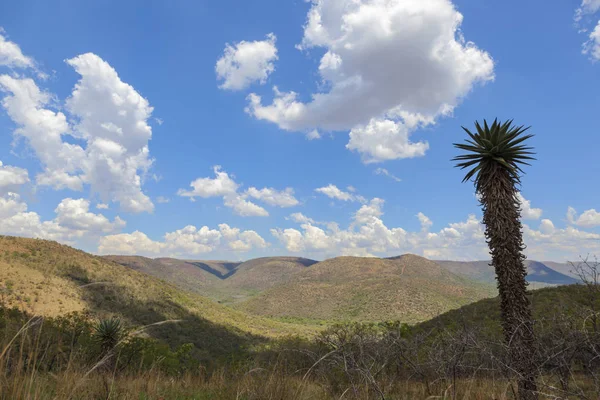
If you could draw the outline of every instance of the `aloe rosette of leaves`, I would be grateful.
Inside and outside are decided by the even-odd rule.
[[[476,133],[462,127],[469,137],[465,143],[455,143],[455,147],[466,152],[454,158],[457,167],[468,171],[464,177],[463,182],[473,179],[482,208],[486,239],[495,271],[501,303],[501,314],[505,341],[509,348],[510,367],[518,376],[519,399],[537,399],[535,351],[535,340],[530,300],[527,296],[527,287],[523,237],[521,219],[521,205],[518,197],[523,165],[531,165],[527,162],[534,159],[532,149],[524,143],[534,135],[526,134],[529,129],[522,126],[514,126],[512,120],[501,123],[496,120],[489,126],[486,120],[482,126],[479,122],[475,123]]]
[[[93,328],[93,332],[92,337],[95,342],[99,344],[103,352],[108,352],[117,346],[123,335],[123,326],[119,318],[111,318],[109,319],[101,319]]]

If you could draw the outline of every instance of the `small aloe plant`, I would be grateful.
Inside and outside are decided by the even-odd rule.
[[[108,352],[115,348],[119,343],[123,336],[124,332],[123,326],[119,318],[111,318],[109,319],[101,319],[94,327],[92,337],[95,342],[98,343],[101,349],[104,353]]]

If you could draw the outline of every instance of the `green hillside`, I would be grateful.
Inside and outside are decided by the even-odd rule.
[[[183,291],[161,280],[99,257],[50,241],[0,236],[0,296],[4,305],[17,307],[33,315],[56,316],[72,312],[82,312],[94,317],[120,316],[128,325],[141,326],[175,320],[149,329],[148,333],[173,345],[193,343],[200,352],[221,355],[230,354],[242,348],[262,341],[264,337],[272,337],[307,332],[306,328],[272,321],[228,308],[196,294]]]
[[[115,256],[111,255],[102,257],[105,259],[122,265],[148,275],[153,276],[171,283],[184,290],[194,292],[210,298],[219,298],[221,293],[218,288],[219,284],[222,279],[221,274],[226,274],[223,264],[231,264],[231,263],[204,261],[199,262],[195,261],[188,261],[171,258],[160,258],[154,259],[138,256]],[[240,265],[237,262],[235,266]]]
[[[479,329],[490,332],[494,332],[500,339],[501,335],[500,314],[500,301],[498,297],[481,300],[464,306],[458,309],[448,311],[418,325],[418,330],[460,329],[466,325],[471,329]],[[590,294],[588,288],[583,285],[566,285],[562,286],[544,288],[532,291],[530,297],[532,305],[534,319],[540,321],[551,318],[557,315],[568,315],[585,317],[589,314]],[[600,292],[596,291],[593,300],[599,310],[600,308]]]
[[[238,309],[258,315],[281,318],[338,321],[345,320],[366,321],[398,320],[408,323],[420,322],[447,311],[484,298],[495,296],[496,291],[493,285],[475,282],[450,273],[435,263],[424,258],[412,255],[406,255],[392,259],[363,258],[353,257],[339,257],[318,263],[297,274],[289,283],[279,285],[260,294],[239,305]]]

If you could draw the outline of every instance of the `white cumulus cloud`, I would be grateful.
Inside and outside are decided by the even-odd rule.
[[[218,80],[223,82],[219,88],[233,90],[239,90],[247,88],[254,82],[265,83],[268,77],[275,69],[274,63],[278,58],[276,44],[276,36],[270,32],[265,40],[248,42],[242,41],[233,45],[227,44],[223,55],[217,62],[215,67]]]
[[[287,188],[283,191],[279,191],[273,188],[268,188],[258,189],[254,187],[250,187],[246,192],[247,195],[258,200],[270,205],[284,208],[297,206],[299,202],[294,196],[294,190],[291,188]]]
[[[301,226],[295,227],[271,229],[271,233],[283,246],[288,252],[315,257],[330,257],[342,255],[367,256],[390,256],[408,253],[419,254],[432,259],[467,260],[489,260],[489,251],[486,244],[484,227],[475,215],[469,215],[465,221],[450,223],[445,227],[436,232],[429,232],[433,222],[423,212],[416,215],[422,225],[420,231],[409,231],[399,227],[390,227],[383,220],[383,207],[385,203],[382,199],[374,198],[367,204],[361,206],[346,229],[341,229],[337,223],[316,223],[310,218],[301,214],[288,218]],[[561,261],[577,259],[579,255],[600,254],[600,234],[588,232],[571,227],[559,228],[549,219],[543,219],[537,229],[523,224],[523,233],[524,241],[527,246],[526,253],[529,258]]]
[[[118,217],[111,221],[101,214],[95,214],[89,211],[90,204],[88,200],[82,199],[73,199],[69,198],[62,200],[55,210],[56,216],[53,220],[44,221],[40,215],[35,212],[28,211],[28,205],[15,193],[10,193],[0,198],[0,234],[30,237],[55,240],[70,244],[81,238],[96,239],[102,235],[121,230],[125,225],[125,221]]]
[[[236,193],[239,186],[229,175],[226,171],[222,171],[221,166],[214,166],[213,170],[215,174],[215,178],[198,178],[189,185],[193,188],[188,191],[181,189],[177,192],[179,196],[188,197],[200,197],[204,198],[228,196]]]
[[[121,234],[106,236],[100,239],[98,250],[99,254],[130,255],[159,255],[163,247],[163,244],[152,240],[145,234],[139,231],[136,231],[130,234],[125,233]]]
[[[103,215],[99,214],[95,214],[89,211],[90,205],[90,201],[83,199],[77,199],[67,198],[62,200],[55,210],[57,216],[55,220],[58,224],[68,229],[81,231],[101,233],[110,233],[125,227],[125,222],[118,215],[112,223]]]
[[[423,155],[427,149],[427,142],[410,142],[409,133],[418,127],[414,120],[433,122],[439,116],[448,115],[473,88],[476,84],[491,81],[494,77],[494,63],[490,55],[464,39],[460,31],[463,18],[450,0],[313,0],[307,19],[300,48],[307,51],[317,47],[325,51],[318,68],[324,90],[313,94],[309,102],[301,101],[297,92],[274,89],[274,100],[266,105],[260,95],[250,94],[246,111],[258,119],[271,122],[286,130],[307,132],[317,129],[328,131],[353,130],[348,148],[361,152],[365,161],[379,161]]]
[[[586,210],[582,214],[578,216],[576,211],[573,207],[569,207],[567,213],[567,219],[570,224],[576,225],[582,227],[595,227],[600,226],[600,213],[594,209]]]
[[[244,196],[236,194],[224,197],[224,205],[228,207],[233,209],[235,213],[241,216],[246,217],[254,216],[265,217],[269,216],[268,211],[256,204],[250,201],[246,200]]]
[[[528,220],[536,220],[540,219],[543,213],[543,210],[539,208],[533,208],[531,205],[531,201],[525,199],[521,193],[518,193],[517,196],[521,205],[521,215],[523,219]]]
[[[269,215],[268,211],[262,207],[247,199],[250,197],[269,205],[283,208],[296,206],[300,203],[294,196],[294,190],[291,188],[280,190],[268,187],[260,189],[252,187],[243,192],[239,191],[241,185],[235,182],[232,177],[219,166],[214,166],[213,170],[215,174],[214,178],[205,177],[194,180],[190,185],[193,190],[188,190],[180,189],[177,194],[184,197],[188,197],[192,199],[196,197],[208,198],[215,197],[222,197],[224,206],[232,209],[238,215],[246,217],[253,216],[258,216],[265,217]]]
[[[14,136],[25,140],[40,161],[44,170],[36,178],[37,184],[51,186],[55,189],[68,189],[82,191],[85,184],[105,202],[112,201],[119,203],[121,209],[130,212],[152,212],[154,205],[142,190],[143,177],[153,163],[147,146],[153,132],[147,122],[152,112],[152,107],[133,87],[121,81],[116,71],[107,63],[95,54],[87,53],[66,61],[81,77],[65,104],[73,122],[72,126],[62,111],[54,111],[50,108],[55,102],[55,96],[40,89],[32,79],[0,75],[0,91],[7,93],[1,104],[17,126]],[[68,135],[83,141],[85,145],[73,144],[64,139]]]
[[[0,160],[0,197],[10,192],[16,192],[20,186],[25,184],[29,182],[29,178],[28,171],[24,169],[16,167],[4,165]]]
[[[367,125],[354,127],[350,132],[350,139],[346,147],[350,150],[358,151],[362,156],[364,163],[371,163],[397,159],[412,158],[424,156],[429,147],[427,141],[411,142],[409,138],[410,130],[404,123],[395,121],[388,119],[378,119],[372,118]]]
[[[15,43],[10,41],[3,35],[4,31],[0,27],[0,66],[16,67],[21,68],[33,68],[35,65],[33,59],[23,54],[20,47]]]
[[[98,250],[99,254],[119,254],[156,256],[161,255],[177,256],[182,257],[210,253],[218,250],[225,251],[245,252],[255,249],[263,249],[269,245],[259,234],[251,230],[243,231],[238,228],[233,228],[226,224],[220,224],[217,229],[211,229],[206,226],[200,228],[190,225],[178,230],[166,233],[162,241],[154,241],[145,234],[139,231],[128,234],[109,235],[100,239]]]

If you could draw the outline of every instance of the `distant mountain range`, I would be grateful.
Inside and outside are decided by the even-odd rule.
[[[462,262],[450,261],[433,261],[411,254],[384,259],[351,257],[338,257],[320,262],[300,257],[268,257],[239,262],[207,260],[180,260],[169,258],[151,259],[133,256],[105,256],[110,260],[170,282],[182,288],[208,297],[248,313],[276,318],[309,320],[314,321],[400,319],[406,322],[418,322],[477,300],[496,295],[494,270],[487,261]],[[577,283],[577,279],[559,271],[569,271],[568,264],[552,263],[554,269],[544,263],[527,260],[528,278],[534,288]]]
[[[546,263],[529,260],[525,261],[528,271],[527,280],[534,286],[538,287],[542,286],[563,285],[573,284],[579,281],[574,274],[569,272],[573,269],[569,263],[544,262]],[[495,282],[495,270],[489,265],[491,261],[475,261],[469,262],[447,261],[435,261],[448,270],[452,272],[478,281],[491,283]]]

